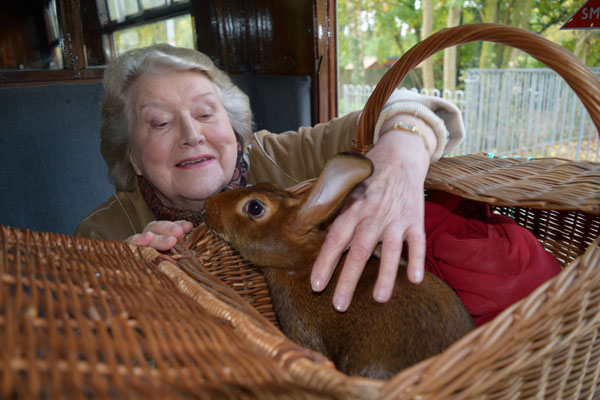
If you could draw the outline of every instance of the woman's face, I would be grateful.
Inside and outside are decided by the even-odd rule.
[[[137,79],[128,90],[132,129],[130,160],[136,173],[143,176],[156,188],[158,196],[164,205],[181,209],[201,211],[206,198],[212,194],[221,191],[230,180],[234,172],[237,155],[237,142],[228,117],[218,96],[215,86],[207,76],[199,72],[187,71],[185,72],[166,72],[162,74],[146,74]]]

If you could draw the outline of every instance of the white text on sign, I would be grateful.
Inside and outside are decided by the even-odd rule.
[[[582,11],[582,20],[595,19],[596,19],[600,20],[600,7],[598,8],[583,8]]]

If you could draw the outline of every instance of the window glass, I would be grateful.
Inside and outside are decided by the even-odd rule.
[[[113,58],[131,49],[143,47],[158,43],[167,43],[182,47],[194,48],[195,38],[191,6],[188,0],[80,0],[82,21],[84,36],[87,66],[104,66]]]
[[[166,0],[141,0],[142,6],[145,10],[146,10],[166,5]]]
[[[109,0],[106,1],[111,21],[123,21],[127,17],[138,13],[139,9],[137,0]]]
[[[167,43],[181,47],[194,48],[194,39],[191,15],[186,15],[152,23],[142,25],[114,32],[114,40],[115,52],[117,56],[129,50],[136,48],[143,47],[158,43]]]

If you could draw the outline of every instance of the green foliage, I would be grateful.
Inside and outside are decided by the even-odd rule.
[[[348,68],[348,64],[361,65],[365,56],[376,57],[379,64],[383,65],[389,57],[399,57],[420,40],[422,15],[419,0],[337,0],[338,17],[338,65],[342,68]],[[446,24],[449,5],[462,4],[461,24],[485,22],[495,22],[521,27],[540,34],[572,51],[589,66],[600,66],[600,30],[558,30],[580,7],[585,0],[434,0],[434,32],[444,28]],[[464,84],[459,75],[468,68],[476,68],[483,64],[486,68],[501,68],[512,67],[516,68],[543,67],[539,62],[523,53],[499,44],[485,42],[476,42],[460,46],[458,50],[457,68],[459,72],[457,87],[461,88]],[[443,54],[440,52],[433,56],[436,87],[442,88]],[[358,73],[352,69],[352,83],[362,83],[365,78],[365,71]],[[410,83],[418,87],[421,79],[416,69],[411,75]]]

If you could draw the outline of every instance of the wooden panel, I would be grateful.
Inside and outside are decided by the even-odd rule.
[[[24,26],[29,26],[32,18],[27,16],[16,16],[0,15],[0,59],[2,60],[0,64],[0,69],[6,70],[11,69],[18,69],[22,66],[30,66],[35,64],[37,60],[35,49],[35,42],[36,40],[35,33],[27,29],[23,29]]]
[[[195,12],[198,49],[211,56],[220,68],[230,73],[259,73],[285,75],[310,75],[313,83],[311,96],[313,123],[323,122],[337,116],[337,103],[335,19],[335,0],[296,0],[292,1],[270,0],[216,0],[206,3],[194,0],[194,8],[202,7],[204,12]]]
[[[211,56],[219,67],[231,73],[253,73],[283,75],[309,75],[312,80],[312,123],[326,121],[336,116],[335,0],[190,0],[196,32],[196,43],[199,50]],[[89,21],[95,8],[93,0],[57,0],[57,8],[61,29],[64,33],[65,69],[50,71],[7,71],[0,73],[0,85],[23,84],[53,81],[99,79],[102,75],[102,70],[90,69],[86,57],[94,66],[102,63],[99,29]],[[1,47],[3,34],[0,38],[0,53],[4,58],[6,48]],[[91,43],[89,35],[93,30],[96,43]],[[2,28],[6,28],[9,24],[2,24]]]
[[[59,43],[50,41],[46,27],[44,17],[44,8],[45,4],[41,1],[21,2],[11,2],[0,3],[0,69],[4,70],[17,69],[39,69],[48,68],[51,58],[51,48]]]
[[[82,25],[79,0],[65,0],[57,2],[57,10],[59,19],[59,23],[63,32],[69,33],[64,35],[64,40],[65,68],[68,69],[80,70],[86,68],[85,61]]]
[[[251,72],[275,74],[310,75],[314,69],[313,36],[313,13],[312,0],[283,1],[279,0],[214,0],[205,13],[196,13],[197,41],[198,49],[212,56],[220,67],[229,72]],[[217,37],[217,47],[212,37]]]
[[[220,52],[220,46],[217,23],[216,13],[216,9],[213,1],[190,0],[195,33],[196,48],[212,58],[216,65],[223,65],[222,58]]]
[[[314,86],[313,99],[313,120],[315,123],[320,122],[325,122],[337,116],[337,63],[336,40],[336,13],[334,0],[315,0],[315,46],[316,64],[315,71],[313,75]]]
[[[102,29],[99,21],[96,0],[80,0],[80,13],[82,22],[85,56],[85,66],[101,66],[106,64],[106,55],[103,48],[102,37]]]
[[[246,10],[245,1],[241,0],[215,0],[216,23],[218,42],[219,40],[222,66],[225,70],[232,72],[244,72],[253,71],[253,67],[249,55],[252,50],[248,39],[249,35],[248,31],[249,17]]]
[[[254,0],[248,2],[249,29],[252,51],[251,56],[255,71],[260,72],[264,71],[272,73],[295,74],[311,74],[313,67],[313,38],[312,1],[308,0],[283,1],[279,0],[271,0],[267,2]],[[267,3],[268,7],[263,6]]]
[[[25,85],[40,84],[56,82],[66,82],[75,80],[80,81],[98,81],[103,78],[104,68],[88,68],[81,70],[54,70],[32,71],[18,71],[0,72],[0,86],[12,86]]]

